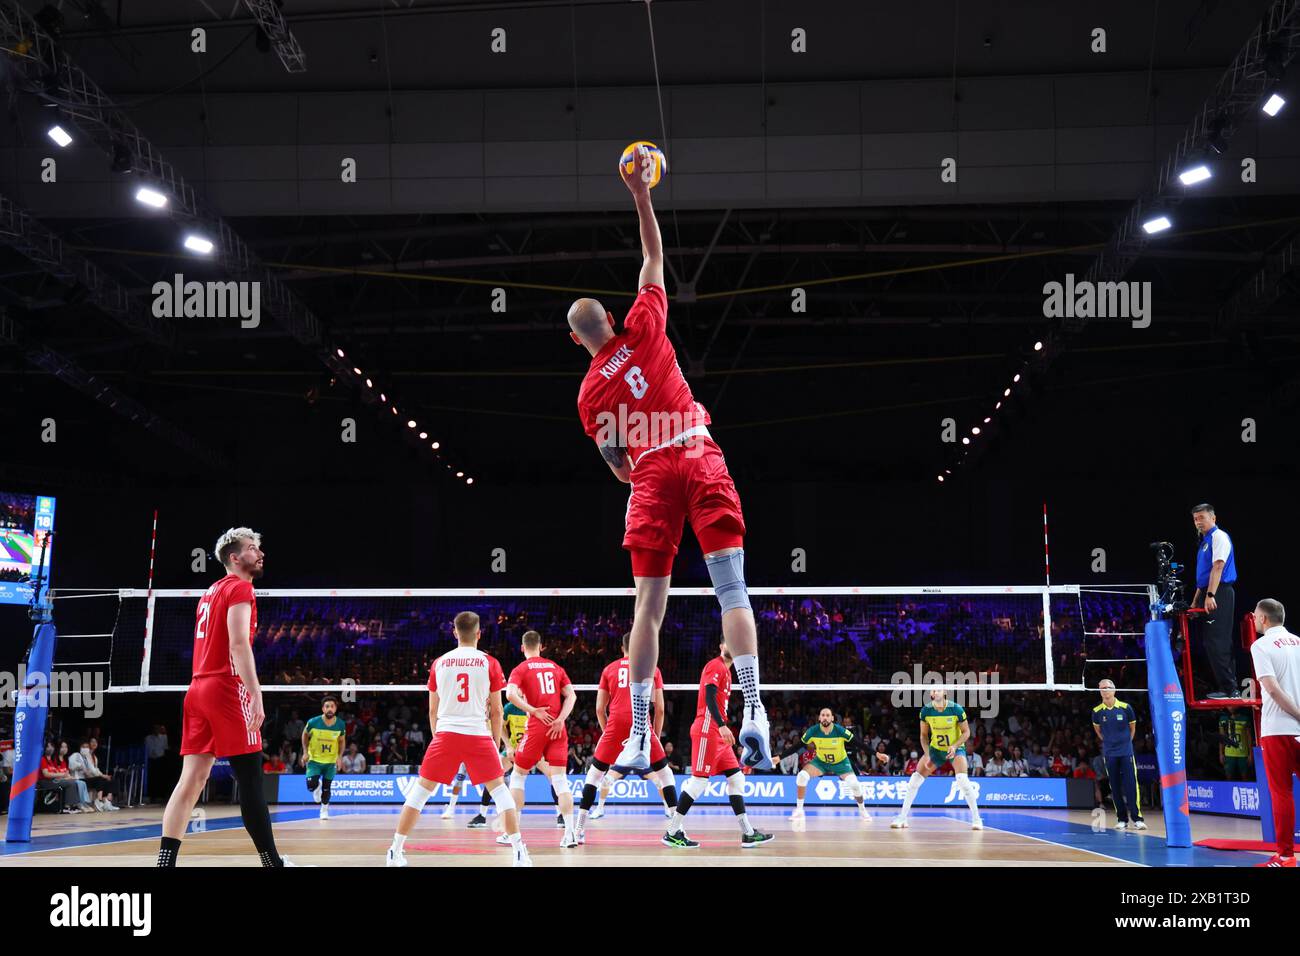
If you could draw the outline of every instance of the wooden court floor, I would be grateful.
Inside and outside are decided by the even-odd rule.
[[[892,810],[877,808],[867,824],[853,811],[809,808],[802,825],[789,820],[790,808],[752,807],[748,815],[755,826],[777,835],[770,844],[742,850],[734,817],[727,807],[695,807],[687,819],[687,833],[703,845],[695,850],[668,849],[658,842],[665,825],[660,809],[618,807],[588,825],[586,846],[562,851],[552,809],[530,808],[523,818],[524,837],[536,867],[631,866],[1196,866],[1250,866],[1266,857],[1262,854],[1165,847],[1160,811],[1148,812],[1146,833],[1096,831],[1088,811],[987,809],[983,814],[985,830],[971,831],[965,810],[921,809],[914,811],[911,829],[891,831]],[[0,867],[153,866],[160,832],[161,807],[143,807],[110,814],[37,816],[31,844],[0,844]],[[316,805],[275,807],[272,811],[278,849],[296,863],[320,866],[383,866],[399,807],[334,805],[330,820],[320,821]],[[439,806],[430,805],[407,841],[410,866],[509,866],[509,850],[495,845],[493,830],[465,828],[476,808],[459,808],[454,819],[442,820]],[[204,831],[186,835],[180,858],[180,866],[254,866],[258,863],[235,807],[219,803],[205,808]],[[1194,837],[1258,838],[1258,822],[1244,819],[1193,815]]]

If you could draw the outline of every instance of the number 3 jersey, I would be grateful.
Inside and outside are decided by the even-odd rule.
[[[491,736],[488,720],[488,699],[490,694],[499,693],[506,685],[501,665],[494,657],[473,647],[459,647],[438,658],[431,667],[428,689],[439,694],[438,718],[436,731],[472,735]]]
[[[570,679],[564,669],[553,661],[539,656],[525,660],[512,670],[508,682],[518,688],[531,708],[544,708],[553,718],[558,716],[562,706],[562,689],[570,684]],[[527,732],[546,728],[540,721],[530,715],[526,728]]]
[[[635,301],[625,317],[623,334],[615,335],[592,359],[579,391],[578,410],[585,433],[602,445],[608,440],[625,448],[633,467],[644,452],[668,444],[688,430],[712,423],[705,408],[696,402],[678,364],[676,353],[666,334],[667,297],[663,287],[654,283],[642,286]]]

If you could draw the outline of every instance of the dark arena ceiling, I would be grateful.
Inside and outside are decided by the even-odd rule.
[[[1275,118],[1213,98],[1272,9],[1286,7],[1294,40],[1295,5],[1221,0],[884,4],[763,0],[496,2],[285,0],[278,9],[301,57],[287,64],[241,0],[75,0],[3,2],[10,28],[35,16],[49,37],[25,53],[6,35],[0,127],[0,290],[6,469],[41,467],[68,480],[211,480],[214,464],[245,461],[257,472],[302,478],[356,466],[336,441],[341,419],[352,416],[369,440],[365,467],[422,480],[463,471],[483,482],[606,479],[573,409],[586,355],[567,339],[566,309],[577,295],[595,295],[620,316],[634,294],[640,255],[635,216],[614,166],[626,143],[646,138],[665,145],[671,169],[654,193],[670,267],[670,333],[695,394],[710,409],[738,476],[923,479],[1060,463],[1156,472],[1170,456],[1203,454],[1212,420],[1293,423],[1300,401],[1295,244],[1300,224],[1300,144],[1294,103]],[[1224,118],[1192,144],[1215,165],[1211,182],[1174,190],[1172,231],[1145,241],[1118,278],[1151,284],[1151,326],[1045,317],[1043,284],[1089,273],[1210,102]],[[179,273],[198,282],[272,274],[279,296],[264,288],[261,319],[153,317],[154,285]],[[182,234],[223,221],[249,258],[233,266],[231,241],[208,259],[184,254]],[[134,190],[164,169],[192,201],[160,214],[135,202]],[[31,411],[57,419],[86,440],[55,452],[41,446]],[[72,63],[102,96],[90,120],[68,78],[49,65]],[[1192,415],[1189,389],[1211,376],[1223,383],[1220,407]],[[964,451],[937,440],[946,417],[965,433],[991,418]],[[54,121],[67,125],[74,143],[61,150],[45,134]],[[1295,469],[1295,436],[1269,467]],[[1277,87],[1300,96],[1294,63]],[[57,181],[42,180],[45,158],[57,160]],[[956,160],[956,182],[940,176],[944,158]],[[1093,52],[1095,28],[1105,29],[1106,52]]]

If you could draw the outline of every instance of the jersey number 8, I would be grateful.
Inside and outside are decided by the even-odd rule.
[[[624,377],[631,389],[634,398],[639,399],[645,396],[648,389],[648,381],[644,378],[640,366],[634,366],[628,370]]]

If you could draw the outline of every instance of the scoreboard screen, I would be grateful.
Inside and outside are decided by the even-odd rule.
[[[53,546],[46,546],[46,538],[54,529],[55,499],[49,496],[16,494],[0,492],[0,604],[29,604],[32,598],[32,575],[44,551],[44,577],[48,583]]]

